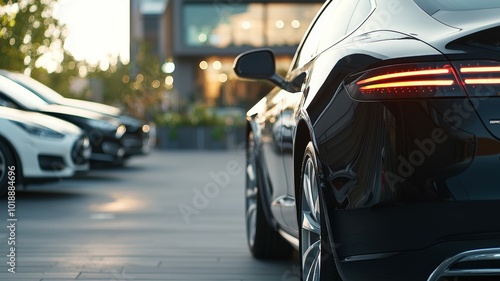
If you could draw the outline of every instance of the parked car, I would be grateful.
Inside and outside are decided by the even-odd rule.
[[[151,148],[151,129],[149,125],[143,121],[139,119],[122,113],[119,108],[95,102],[66,98],[46,85],[30,77],[20,73],[4,70],[0,70],[0,74],[22,85],[31,91],[47,103],[83,109],[95,112],[116,118],[126,127],[126,131],[123,137],[122,142],[125,149],[125,153],[124,157],[129,157],[135,155],[147,154]]]
[[[388,0],[326,1],[296,52],[286,78],[276,74],[274,53],[268,49],[252,50],[241,55],[235,60],[234,70],[241,78],[270,80],[276,87],[247,112],[246,218],[250,251],[258,258],[289,257],[294,246],[300,254],[301,280],[360,280],[364,281],[419,280],[498,280],[500,273],[500,226],[495,216],[500,210],[500,6],[499,1],[431,0],[392,1]],[[274,125],[289,113],[294,112],[285,125]],[[494,279],[478,279],[487,276]]]
[[[89,139],[81,129],[70,123],[47,115],[31,112],[22,111],[4,107],[0,107],[0,195],[6,194],[10,182],[15,186],[32,182],[54,180],[72,176],[77,172],[83,172],[89,169],[89,161],[91,150]]]
[[[0,76],[0,106],[4,106],[24,110],[42,113],[70,122],[84,130],[89,137],[92,149],[91,161],[118,164],[122,164],[125,151],[122,142],[122,138],[126,130],[125,126],[120,123],[117,119],[94,112],[61,105],[49,104],[23,86],[1,75]]]

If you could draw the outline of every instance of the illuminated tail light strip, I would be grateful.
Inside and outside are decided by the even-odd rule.
[[[482,85],[480,84],[486,85],[499,84],[500,86],[500,78],[477,78],[473,79],[465,79],[465,84],[470,85]]]
[[[346,88],[351,96],[356,99],[365,100],[392,99],[408,99],[450,97],[463,97],[467,96],[466,92],[472,97],[477,96],[500,97],[500,62],[496,61],[456,61],[451,64],[447,62],[413,63],[414,64],[393,65],[372,69],[350,77],[346,79]]]
[[[459,70],[460,79],[462,80],[469,96],[475,97],[479,96],[484,97],[496,97],[500,96],[500,62],[496,61],[463,61],[454,63],[455,68]]]
[[[435,69],[433,70],[428,70],[412,71],[396,73],[391,74],[381,75],[370,78],[357,82],[358,86],[360,84],[366,84],[372,82],[383,80],[386,80],[394,78],[411,77],[429,75],[433,75],[446,74],[450,73],[450,69]]]
[[[351,96],[356,99],[366,100],[389,99],[405,99],[443,97],[462,97],[466,96],[453,68],[448,62],[432,62],[428,63],[418,63],[399,65],[386,66],[370,70],[356,76],[347,79],[350,83],[346,84],[346,88]]]
[[[378,84],[374,84],[367,86],[360,87],[360,90],[383,89],[386,88],[391,88],[414,87],[421,87],[428,86],[426,87],[439,86],[450,86],[456,83],[452,80],[417,80],[415,81],[404,81],[388,83]]]
[[[460,70],[461,73],[487,73],[496,72],[500,72],[500,66],[494,66],[490,67],[461,67]]]

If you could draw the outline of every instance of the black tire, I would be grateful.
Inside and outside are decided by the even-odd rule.
[[[265,216],[263,202],[260,192],[260,175],[255,152],[255,141],[251,132],[248,140],[247,153],[246,186],[245,195],[247,240],[250,251],[255,258],[262,259],[285,259],[291,257],[293,249],[268,222]]]
[[[322,179],[318,167],[318,161],[313,144],[309,142],[305,149],[301,170],[300,193],[301,191],[300,202],[297,210],[299,214],[299,250],[301,270],[301,280],[306,281],[316,281],[321,280],[338,281],[342,280],[337,270],[334,259],[334,255],[330,246],[323,208],[322,195],[321,189],[323,185]]]
[[[15,167],[15,159],[13,154],[9,147],[1,140],[0,141],[0,196],[2,196],[6,194],[8,189],[9,175],[9,167]],[[16,173],[17,175],[17,171],[15,171]]]

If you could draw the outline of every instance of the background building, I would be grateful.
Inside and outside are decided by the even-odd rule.
[[[232,69],[234,58],[239,54],[250,49],[264,47],[272,48],[277,56],[277,68],[280,73],[286,73],[293,55],[310,23],[321,6],[323,1],[289,1],[205,0],[131,0],[131,41],[133,45],[143,40],[151,45],[151,50],[156,53],[161,60],[159,63],[165,64],[166,81],[173,84],[174,94],[186,103],[197,102],[212,106],[234,106],[247,108],[267,92],[271,86],[265,83],[253,83],[238,81]],[[131,62],[138,47],[131,45]]]

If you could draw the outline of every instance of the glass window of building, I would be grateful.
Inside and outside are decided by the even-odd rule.
[[[188,3],[184,4],[182,13],[184,44],[188,47],[201,47],[206,46],[220,48],[249,46],[253,47],[270,46],[295,46],[299,44],[311,21],[321,6],[317,3],[245,3],[226,5],[215,5],[211,3]]]

